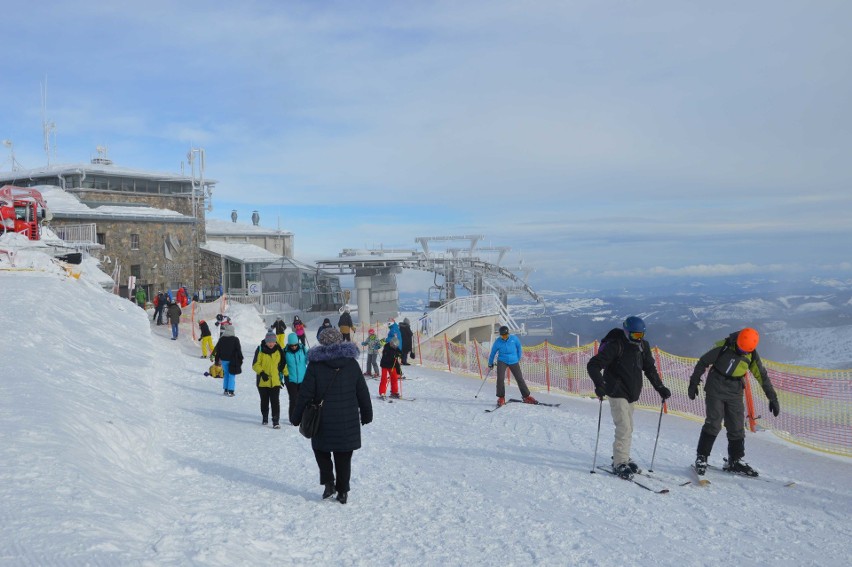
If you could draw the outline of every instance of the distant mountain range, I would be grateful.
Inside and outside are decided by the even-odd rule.
[[[570,333],[580,334],[580,343],[585,344],[604,336],[609,329],[616,327],[629,315],[638,315],[647,322],[649,343],[673,354],[696,358],[709,349],[715,341],[745,326],[752,326],[761,332],[760,352],[762,357],[778,362],[824,368],[852,368],[852,281],[817,279],[801,282],[751,279],[739,281],[735,280],[716,281],[711,284],[673,281],[665,287],[615,290],[590,289],[562,291],[545,290],[538,293],[546,300],[547,311],[543,314],[539,305],[510,302],[510,311],[519,323],[526,321],[528,328],[553,326],[552,336],[523,336],[522,341],[527,344],[538,344],[546,338],[552,343],[563,346],[574,346],[577,338]],[[423,298],[412,295],[401,300],[404,309],[423,311]]]

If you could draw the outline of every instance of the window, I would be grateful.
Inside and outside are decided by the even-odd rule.
[[[106,245],[105,238],[105,233],[98,233],[96,234],[97,242],[99,245]]]
[[[141,265],[131,265],[131,275],[138,279],[141,279]]]
[[[130,237],[130,249],[133,250],[139,250],[139,234],[131,234]]]

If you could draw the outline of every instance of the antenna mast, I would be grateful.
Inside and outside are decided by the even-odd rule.
[[[42,118],[43,128],[44,148],[48,167],[50,166],[51,158],[51,144],[50,137],[52,133],[54,137],[53,142],[53,154],[55,160],[55,148],[56,144],[55,135],[55,124],[53,121],[49,121],[46,117],[47,89],[47,79],[45,75],[45,80],[42,84]]]

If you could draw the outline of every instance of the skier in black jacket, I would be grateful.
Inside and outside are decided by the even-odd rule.
[[[587,371],[595,386],[595,393],[602,401],[605,396],[609,397],[610,407],[615,427],[612,463],[613,468],[618,475],[628,479],[640,471],[639,467],[630,457],[632,438],[634,405],[641,393],[643,373],[664,401],[671,396],[670,390],[663,385],[656,368],[650,345],[644,338],[646,327],[644,321],[639,317],[631,316],[624,321],[622,329],[616,328],[611,330],[602,341],[598,353],[592,357],[587,365]]]

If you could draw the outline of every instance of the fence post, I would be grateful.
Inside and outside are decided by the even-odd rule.
[[[550,392],[550,379],[549,356],[549,347],[548,349],[549,344],[546,338],[544,342],[545,350],[545,369],[546,379],[547,391]]]
[[[417,338],[417,354],[418,352],[417,358],[418,356],[420,360],[420,364],[422,367],[423,362],[422,349],[421,351],[420,331],[418,330],[416,334]]]
[[[756,432],[756,421],[754,404],[750,382],[749,373],[746,373],[743,378],[745,389],[745,395],[747,414],[749,421],[749,428],[751,432]]]
[[[447,336],[445,332],[444,336],[445,350],[447,359],[448,369],[449,372],[452,372],[451,364],[450,355]]]
[[[478,342],[474,340],[476,360],[480,379],[482,379],[482,372],[480,356],[478,344]]]

